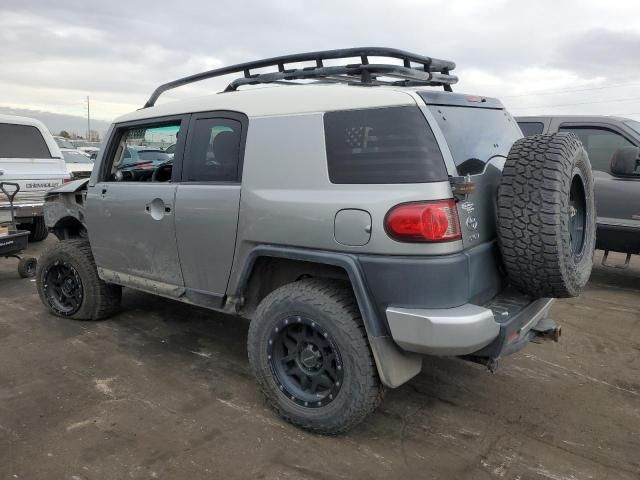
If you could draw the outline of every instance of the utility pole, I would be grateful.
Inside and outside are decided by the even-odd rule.
[[[90,116],[90,100],[88,95],[87,98],[87,141],[91,141],[91,135]]]

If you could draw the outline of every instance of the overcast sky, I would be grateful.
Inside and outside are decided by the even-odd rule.
[[[2,0],[0,7],[0,106],[41,110],[64,114],[85,115],[85,96],[91,96],[93,117],[107,120],[141,107],[156,86],[172,79],[224,65],[288,53],[353,46],[389,46],[456,61],[460,83],[454,90],[499,97],[517,115],[543,113],[592,114],[615,114],[640,119],[640,2],[632,0],[561,0],[549,1],[497,0],[458,1],[450,0],[368,0],[363,2],[344,0],[301,1],[289,0],[250,1],[182,0],[178,1]],[[166,96],[166,100],[218,91],[224,82],[216,80],[193,87],[186,87]]]

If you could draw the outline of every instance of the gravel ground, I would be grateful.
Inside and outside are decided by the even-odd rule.
[[[335,438],[312,435],[284,423],[267,408],[252,379],[246,355],[246,321],[126,289],[121,314],[104,322],[75,322],[50,316],[40,304],[33,281],[18,279],[15,260],[0,260],[0,478],[41,479],[207,478],[314,479],[432,478],[437,479],[640,479],[640,258],[626,271],[598,266],[582,298],[558,301],[553,308],[553,317],[564,328],[561,342],[533,345],[503,361],[495,375],[480,366],[453,359],[425,358],[423,373],[402,387],[389,392],[377,412],[349,434]]]

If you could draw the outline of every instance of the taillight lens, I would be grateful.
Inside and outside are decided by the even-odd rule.
[[[457,240],[461,238],[461,231],[455,201],[451,199],[425,202],[414,202],[397,205],[388,212],[385,219],[385,227],[388,234],[396,240],[410,242],[437,242]]]

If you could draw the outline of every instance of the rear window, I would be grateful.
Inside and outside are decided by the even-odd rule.
[[[417,107],[391,107],[384,108],[329,112],[324,115],[325,138],[330,182],[337,184],[374,184],[419,183],[442,181],[448,178],[443,158],[434,136],[424,116]]]
[[[540,122],[518,122],[518,124],[523,133],[525,137],[531,136],[543,133],[544,125]]]
[[[506,157],[514,141],[522,137],[521,131],[513,118],[503,109],[474,108],[453,106],[440,106],[430,105],[429,107],[444,135],[460,175],[475,174],[482,173],[487,162],[492,158],[498,156]]]
[[[36,127],[28,125],[23,125],[0,123],[0,158],[51,158],[51,154],[41,133]]]

